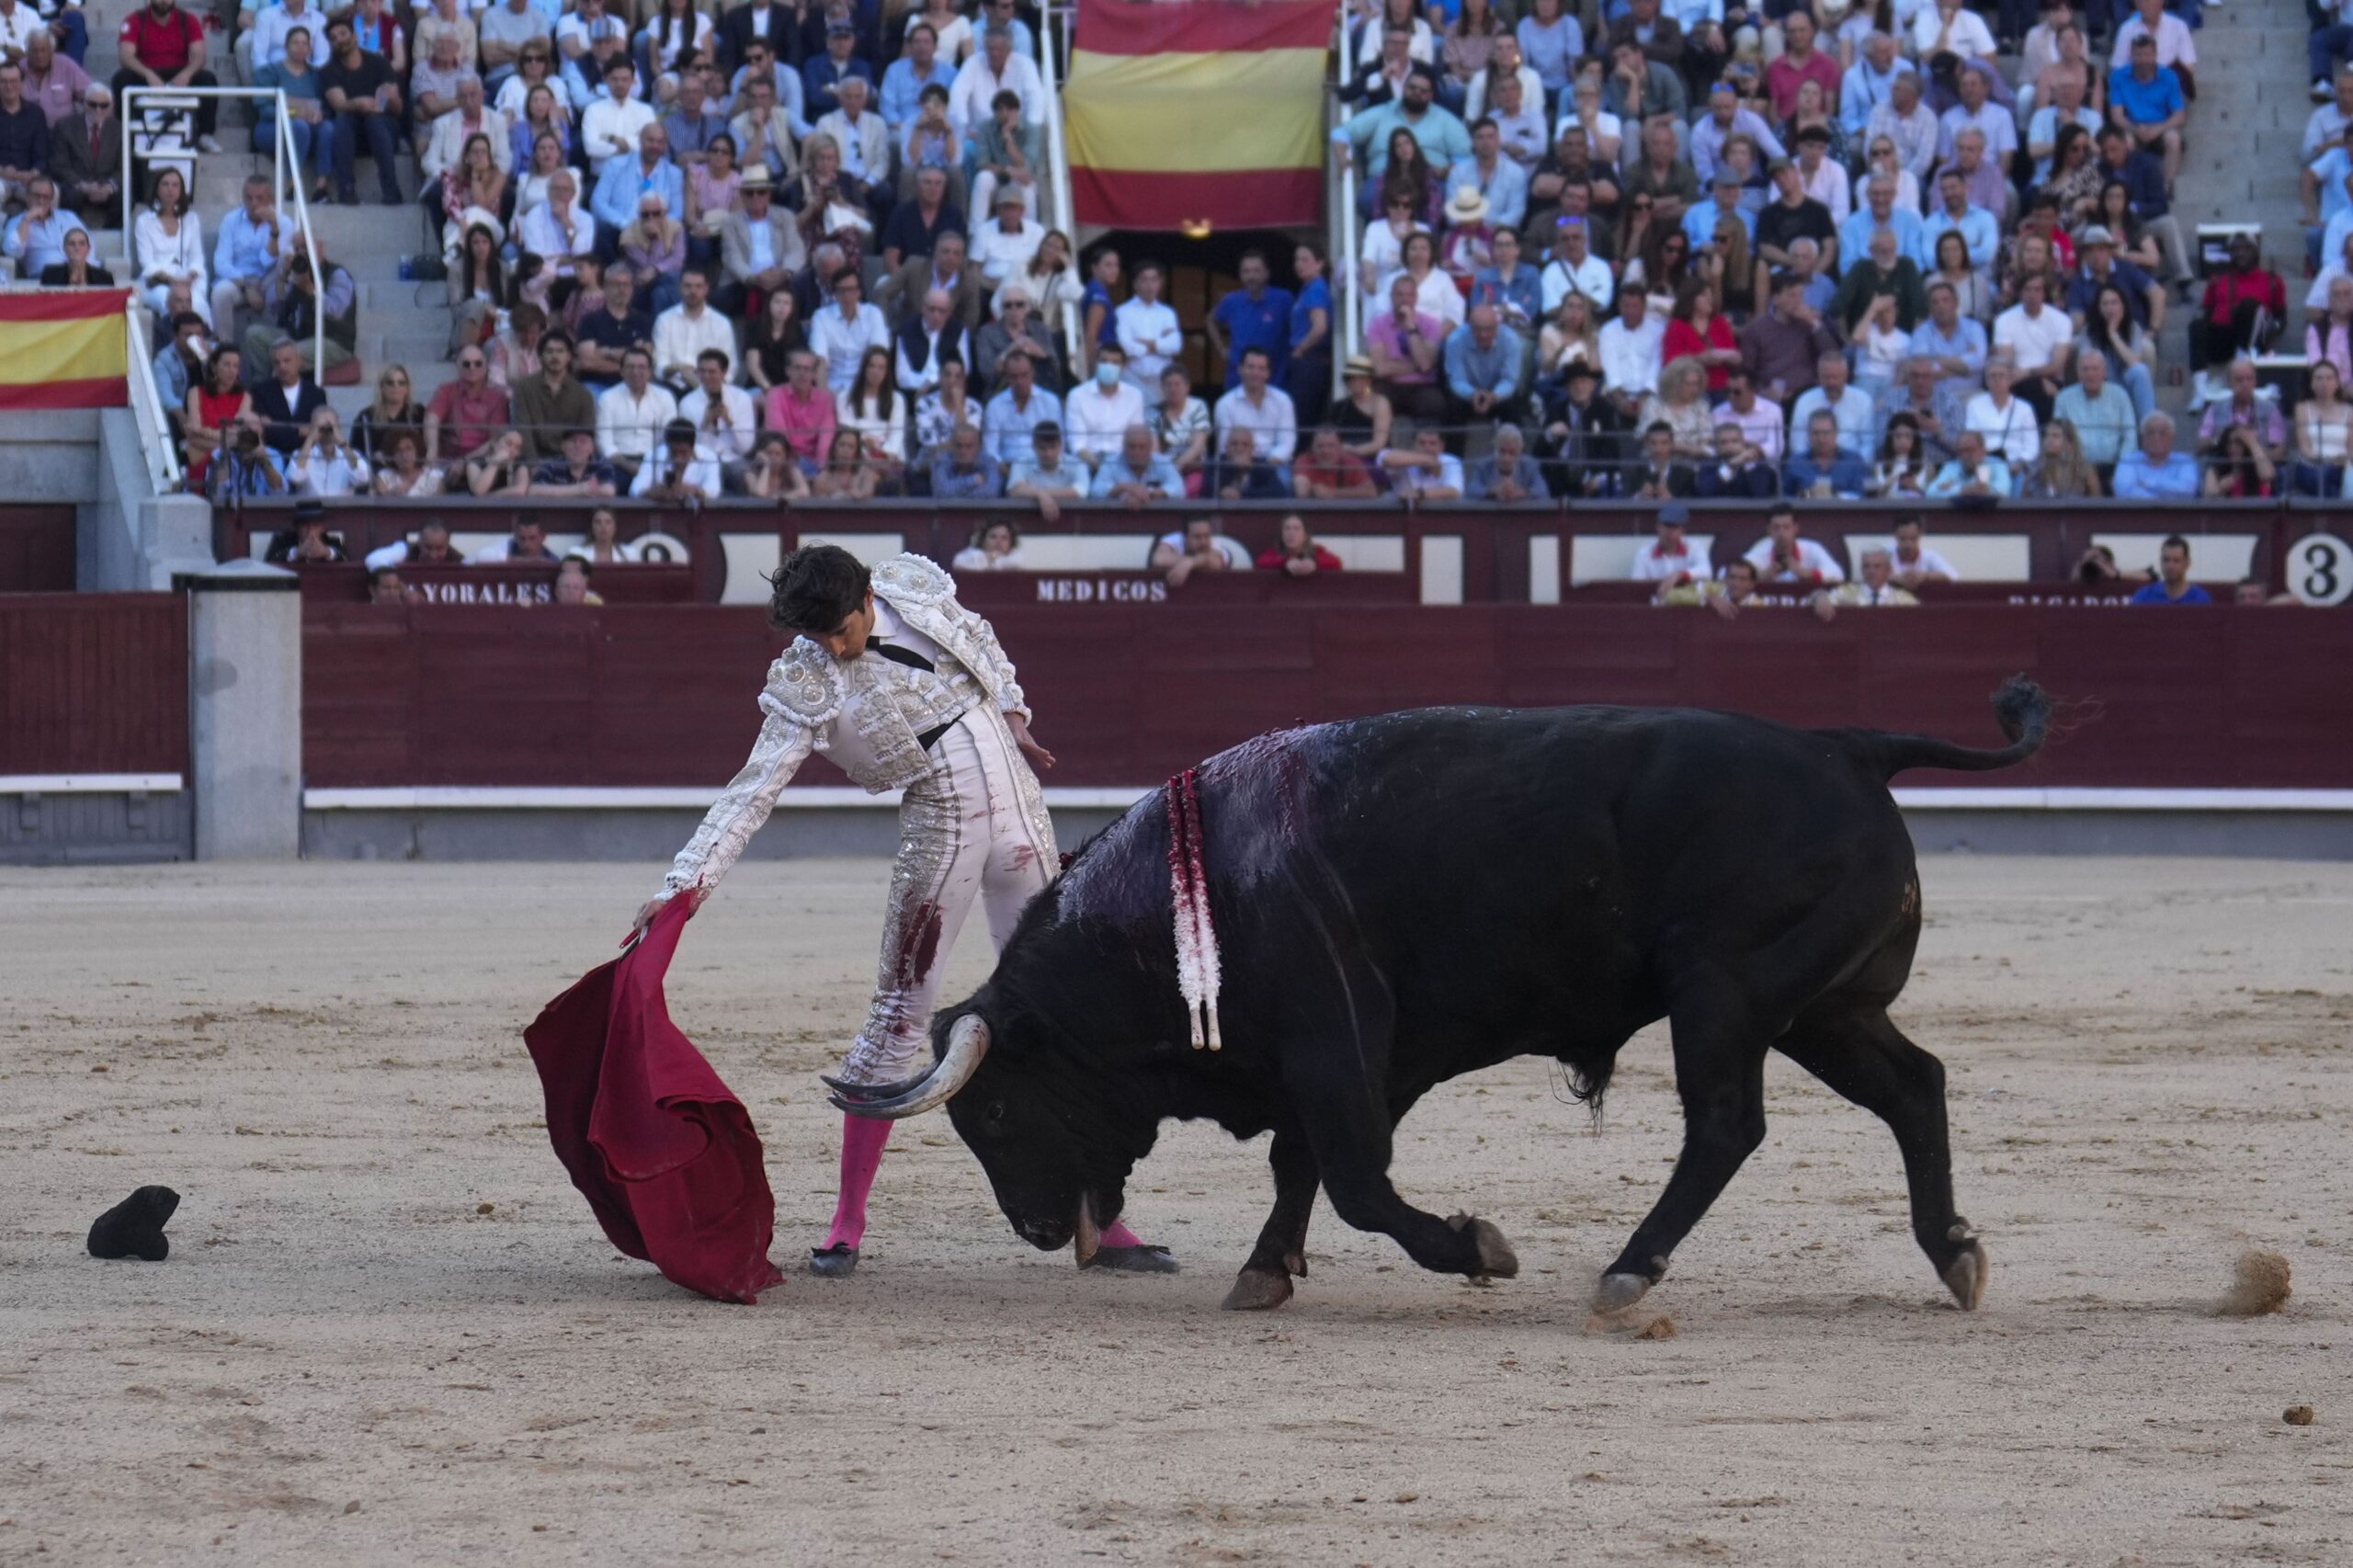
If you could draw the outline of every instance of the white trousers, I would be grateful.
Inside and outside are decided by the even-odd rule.
[[[1036,779],[1001,714],[984,703],[960,718],[931,748],[932,772],[905,790],[901,809],[901,837],[888,899],[875,990],[867,1018],[847,1056],[843,1076],[855,1083],[892,1083],[915,1075],[917,1061],[928,1062],[928,1027],[948,959],[976,896],[983,905],[993,949],[1001,952],[1027,903],[1047,885],[1060,864]]]

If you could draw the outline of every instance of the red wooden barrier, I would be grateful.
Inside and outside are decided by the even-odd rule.
[[[0,507],[0,593],[70,592],[75,587],[76,509],[70,506],[14,506]]]
[[[1985,696],[2005,675],[2024,670],[2059,696],[2097,703],[2064,742],[2006,783],[2169,787],[2353,788],[2353,616],[2290,608],[2136,609],[1963,604],[1910,612],[1847,612],[1826,625],[1802,610],[1756,611],[1727,623],[1710,614],[1629,606],[1433,608],[1190,603],[1006,604],[991,617],[1020,668],[1042,739],[1061,757],[1054,784],[1141,786],[1265,729],[1439,702],[1620,702],[1732,708],[1806,724],[1876,724],[1991,742]],[[719,785],[739,766],[760,722],[755,701],[767,663],[783,643],[755,608],[636,606],[515,617],[462,609],[313,606],[306,619],[306,765],[313,785]],[[803,780],[839,784],[840,775],[821,766]]]
[[[400,568],[403,581],[422,603],[528,606],[552,605],[556,562],[445,566],[406,565]],[[630,564],[603,567],[593,572],[592,590],[609,604],[694,603],[696,587],[689,566]],[[369,601],[368,568],[353,562],[302,566],[301,588],[305,604],[363,604]]]
[[[181,595],[42,595],[0,596],[0,774],[184,773],[188,755],[188,641],[186,600]]]

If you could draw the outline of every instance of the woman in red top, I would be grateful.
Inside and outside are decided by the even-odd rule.
[[[1286,517],[1280,524],[1279,547],[1259,554],[1256,562],[1257,569],[1282,572],[1296,577],[1311,576],[1318,572],[1341,571],[1343,563],[1336,556],[1314,542],[1302,517],[1296,513]]]
[[[241,382],[242,362],[239,349],[225,346],[216,349],[209,362],[206,381],[202,385],[191,387],[181,420],[189,491],[201,495],[211,456],[218,448],[225,445],[237,426],[253,422],[252,399]]]
[[[1716,291],[1710,283],[1698,278],[1686,280],[1672,316],[1665,327],[1661,347],[1661,364],[1687,356],[1696,356],[1707,370],[1707,388],[1711,394],[1724,392],[1731,368],[1740,363],[1740,354],[1730,321],[1719,312]]]

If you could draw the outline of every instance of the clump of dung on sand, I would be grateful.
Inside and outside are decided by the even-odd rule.
[[[2266,1249],[2251,1249],[2242,1253],[2236,1263],[2234,1282],[2216,1305],[2218,1314],[2240,1318],[2264,1315],[2279,1311],[2291,1294],[2290,1262],[2279,1252]]]

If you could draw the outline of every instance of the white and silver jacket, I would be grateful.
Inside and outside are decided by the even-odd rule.
[[[927,775],[933,763],[916,737],[984,700],[1004,712],[1030,716],[1015,671],[986,619],[957,604],[949,574],[927,559],[905,552],[877,565],[871,573],[873,591],[911,629],[934,642],[950,660],[931,676],[870,653],[845,664],[805,637],[797,639],[771,666],[759,704],[767,717],[747,762],[714,803],[665,879],[665,892],[716,883],[733,864],[811,751],[821,752],[871,794],[904,788]]]

